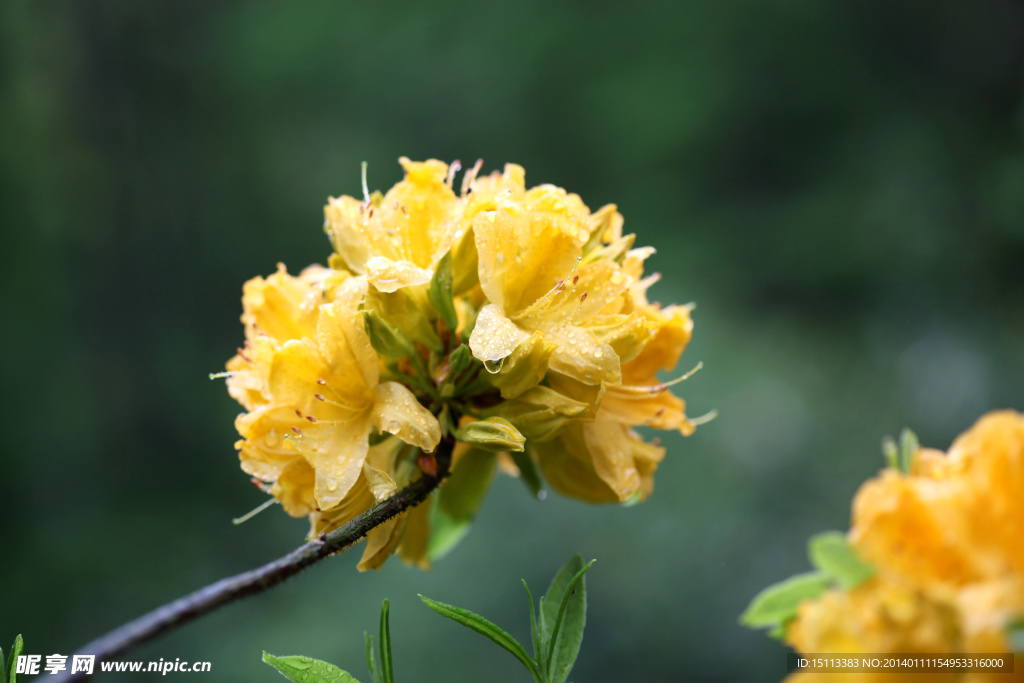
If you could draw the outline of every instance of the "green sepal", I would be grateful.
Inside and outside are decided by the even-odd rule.
[[[862,583],[874,574],[874,569],[860,559],[843,534],[837,531],[818,533],[808,540],[808,554],[811,564],[845,590],[851,589]]]
[[[467,534],[493,480],[496,470],[496,454],[476,449],[471,449],[460,458],[448,479],[435,496],[430,515],[431,534],[428,549],[428,558],[433,562],[440,559],[452,550]]]
[[[829,588],[829,579],[824,573],[816,571],[796,575],[766,588],[757,594],[739,619],[739,623],[752,628],[775,627],[796,616],[799,604],[805,600],[817,598]]]
[[[545,669],[550,683],[564,683],[572,669],[580,649],[586,618],[586,597],[585,576],[595,561],[585,564],[581,555],[577,554],[559,571],[546,594],[542,608],[543,616],[542,623],[545,629],[542,633],[542,646],[547,649],[544,655]]]
[[[389,601],[384,599],[381,612],[379,632],[380,655],[381,661],[381,670],[383,683],[393,683],[393,674],[391,645],[389,623]]]
[[[293,656],[277,657],[263,651],[263,661],[273,667],[289,680],[295,683],[359,683],[359,681],[350,674],[331,664],[320,660],[302,656]]]
[[[382,356],[397,358],[407,358],[415,354],[415,348],[406,336],[397,328],[384,319],[374,310],[363,310],[362,313],[365,330],[375,351]]]
[[[13,643],[8,661],[7,673],[4,679],[11,683],[17,683],[18,677],[16,671],[17,659],[23,653],[24,645],[22,634],[18,634]]]
[[[537,682],[541,681],[536,664],[519,642],[502,629],[484,618],[468,610],[433,600],[420,595],[420,599],[429,607],[439,614],[465,626],[488,638],[511,654],[525,666]]]
[[[428,299],[435,310],[444,321],[449,330],[453,332],[458,328],[458,318],[455,310],[452,289],[453,280],[450,250],[438,263],[428,289]]]

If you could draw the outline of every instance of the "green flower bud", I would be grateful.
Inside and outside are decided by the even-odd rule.
[[[385,320],[374,310],[362,311],[364,326],[374,349],[383,356],[402,358],[409,357],[416,352],[412,344],[404,334]]]
[[[494,452],[503,451],[512,451],[519,452],[523,451],[526,438],[506,419],[499,417],[490,417],[483,420],[471,422],[454,433],[459,441],[482,450]]]

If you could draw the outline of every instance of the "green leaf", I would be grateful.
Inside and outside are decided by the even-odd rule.
[[[1010,650],[1015,653],[1020,654],[1024,654],[1024,617],[1015,620],[1008,624],[1006,628],[1006,634]]]
[[[820,596],[829,587],[829,579],[825,574],[816,571],[797,575],[766,588],[756,595],[739,619],[740,624],[753,628],[773,627],[783,623],[795,616],[800,602]]]
[[[264,651],[262,660],[276,669],[284,676],[295,683],[359,683],[359,681],[346,672],[331,664],[320,660],[302,656],[294,656],[276,657]]]
[[[520,644],[510,635],[499,627],[482,617],[468,610],[432,600],[420,595],[421,600],[429,607],[439,614],[455,621],[485,636],[517,658],[528,670],[536,681],[540,682],[539,672],[535,663]]]
[[[393,683],[393,676],[391,646],[389,623],[389,602],[386,598],[382,604],[379,638],[380,646],[381,666],[383,683]]]
[[[458,320],[453,301],[452,286],[453,279],[451,261],[451,255],[450,250],[438,263],[428,289],[428,298],[431,304],[442,318],[450,331],[455,331],[458,326]]]
[[[581,555],[577,554],[559,571],[546,595],[542,610],[544,614],[543,625],[551,629],[549,633],[544,633],[542,639],[546,650],[545,663],[549,681],[553,683],[564,683],[572,669],[581,646],[586,617],[586,593],[584,577],[595,561],[585,564]]]
[[[544,498],[543,486],[541,477],[533,460],[529,453],[529,447],[526,452],[511,452],[510,454],[514,462],[520,473],[520,478],[524,484],[535,498]]]
[[[874,575],[874,569],[859,558],[848,542],[845,535],[837,531],[829,531],[812,536],[808,543],[808,553],[811,564],[845,590],[853,588]]]
[[[16,670],[17,659],[23,652],[24,646],[22,634],[18,634],[12,646],[10,656],[8,660],[7,675],[7,679],[8,683],[17,683],[18,677]]]
[[[905,474],[909,474],[913,460],[913,457],[919,447],[919,441],[915,433],[909,429],[905,429],[901,432],[900,439],[900,470]]]
[[[894,469],[900,469],[900,458],[899,449],[894,439],[890,436],[887,436],[882,439],[882,451],[887,466]]]
[[[0,647],[0,682],[6,683],[8,680],[6,669],[6,661],[3,656],[3,651]],[[531,602],[531,612],[532,610],[532,600]]]
[[[383,675],[378,665],[374,647],[374,639],[369,633],[364,631],[364,640],[366,648],[367,665],[371,675],[372,683],[383,683]]]
[[[471,449],[461,457],[449,478],[439,490],[430,513],[431,536],[429,541],[428,556],[431,561],[438,560],[452,550],[468,532],[490,486],[496,471],[496,454],[475,449]]]
[[[542,654],[541,631],[538,624],[531,591],[524,578],[522,582],[527,594],[530,610],[531,636],[535,661],[541,665],[541,671],[546,680],[546,675],[542,661]]]

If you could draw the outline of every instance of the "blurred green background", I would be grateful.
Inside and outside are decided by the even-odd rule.
[[[232,421],[239,408],[206,373],[219,370],[241,340],[240,285],[283,261],[294,271],[328,256],[321,211],[327,195],[359,194],[359,162],[368,160],[370,187],[385,189],[400,178],[398,156],[522,163],[529,184],[555,183],[580,194],[592,210],[614,201],[664,277],[651,296],[664,302],[697,302],[695,337],[681,364],[707,367],[679,388],[694,416],[718,408],[721,417],[687,439],[671,436],[652,499],[634,508],[593,507],[556,497],[533,502],[517,480],[499,478],[472,534],[429,574],[390,561],[380,573],[357,574],[358,551],[324,563],[268,594],[230,607],[137,652],[137,659],[211,660],[216,681],[278,681],[259,651],[329,658],[365,678],[361,631],[376,628],[380,601],[390,597],[399,681],[524,681],[513,658],[420,605],[416,593],[475,609],[529,641],[522,577],[538,592],[574,551],[599,560],[588,578],[591,612],[574,681],[776,681],[785,673],[784,648],[736,625],[736,617],[759,588],[807,567],[803,543],[813,531],[847,527],[851,496],[881,465],[879,438],[910,425],[926,444],[943,448],[989,408],[1024,407],[1024,149],[1022,4],[1005,0],[610,3],[66,2],[11,0],[0,4],[0,371],[2,379],[0,644],[23,631],[29,654],[62,653],[184,592],[281,555],[302,541],[307,525],[275,509],[236,529],[229,521],[263,500],[237,466]]]

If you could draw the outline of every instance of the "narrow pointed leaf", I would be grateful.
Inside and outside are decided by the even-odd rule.
[[[541,664],[543,650],[540,638],[540,631],[536,616],[532,594],[525,580],[521,580],[527,593],[530,611],[531,636],[535,661]],[[544,673],[542,665],[540,673]]]
[[[906,428],[901,432],[900,439],[900,469],[904,474],[909,474],[913,463],[913,458],[919,447],[919,443],[918,438],[914,432]]]
[[[17,683],[18,677],[16,671],[17,658],[23,653],[24,645],[22,635],[18,634],[14,641],[8,661],[7,679],[8,683]]]
[[[319,660],[302,656],[292,656],[276,657],[264,651],[262,660],[276,669],[284,676],[295,683],[358,683],[360,682],[348,673],[329,663]]]
[[[381,666],[382,678],[384,683],[393,683],[393,676],[390,635],[389,626],[389,602],[386,598],[382,604],[379,639],[380,647]]]
[[[458,328],[458,320],[453,301],[452,286],[453,280],[451,260],[451,255],[449,251],[438,263],[429,286],[428,297],[431,304],[445,322],[449,330],[454,331]]]
[[[369,633],[364,631],[364,639],[366,647],[367,666],[371,674],[372,683],[383,683],[383,677],[377,662],[374,647],[374,639]]]
[[[582,566],[583,560],[577,553],[556,578],[556,583],[567,569],[580,567],[569,579],[562,592],[547,648],[545,663],[549,678],[552,683],[564,683],[572,669],[579,652],[582,641],[586,618],[586,600],[585,575],[592,566],[594,561]],[[553,605],[554,597],[549,589],[548,605]]]
[[[808,541],[808,554],[812,565],[837,583],[843,589],[848,590],[858,585],[869,578],[874,574],[874,569],[859,558],[842,533],[837,531],[816,534]]]
[[[739,619],[741,624],[752,628],[773,627],[784,623],[796,615],[798,606],[804,600],[816,598],[826,591],[830,583],[828,577],[821,572],[816,571],[797,575],[766,588],[756,595]]]
[[[485,636],[509,652],[521,662],[530,672],[536,680],[540,680],[536,665],[522,646],[512,636],[496,625],[482,617],[468,610],[433,600],[420,595],[421,600],[429,607],[439,614],[455,621]]]

